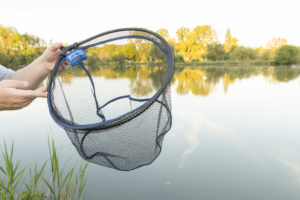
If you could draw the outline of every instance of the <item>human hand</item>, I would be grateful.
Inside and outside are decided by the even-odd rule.
[[[23,81],[11,80],[3,80],[5,81],[0,81],[0,110],[15,110],[23,108],[29,105],[35,98],[40,97],[46,97],[47,95],[47,89],[46,87],[42,87],[35,90],[24,90],[28,85],[28,83]]]
[[[47,70],[50,72],[54,69],[55,65],[60,53],[61,53],[61,47],[64,45],[61,43],[54,43],[54,44],[47,48],[44,52],[41,57],[42,62],[46,69]],[[68,64],[65,60],[61,65],[59,69],[60,72],[65,70],[67,68]]]
[[[41,57],[40,57],[43,63],[43,64],[48,71],[52,71],[54,67],[59,55],[61,51],[60,48],[64,45],[61,43],[56,43],[54,44],[53,44],[45,50]]]

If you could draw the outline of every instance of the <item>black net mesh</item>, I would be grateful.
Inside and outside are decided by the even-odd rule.
[[[74,45],[65,48],[50,78],[48,86],[48,102],[51,115],[58,124],[65,129],[70,139],[81,156],[88,161],[101,165],[125,171],[149,164],[158,156],[161,150],[164,135],[170,130],[172,122],[170,89],[169,84],[173,74],[173,54],[167,42],[157,34],[143,29],[119,29],[98,35]],[[72,61],[67,58],[79,48],[85,52],[88,58],[72,65]]]

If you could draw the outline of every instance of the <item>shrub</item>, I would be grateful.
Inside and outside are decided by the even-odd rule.
[[[207,46],[207,53],[206,58],[209,60],[214,61],[221,60],[225,60],[229,57],[228,56],[224,49],[224,45],[223,44],[215,43],[213,44],[211,44]]]
[[[118,62],[122,63],[123,62],[126,60],[126,56],[121,52],[120,53],[112,57],[112,60]]]
[[[4,66],[8,66],[9,62],[8,56],[7,56],[4,54],[0,52],[0,64]]]
[[[254,60],[258,58],[258,51],[254,49],[246,47],[240,46],[236,47],[229,53],[229,56],[230,60],[237,60],[241,61],[250,60]]]
[[[184,59],[182,55],[176,54],[174,57],[174,61],[177,62],[184,62]]]
[[[280,47],[276,53],[275,60],[277,64],[286,65],[295,64],[299,62],[300,61],[300,57],[299,53],[300,53],[299,49],[295,46],[289,45],[284,45]]]

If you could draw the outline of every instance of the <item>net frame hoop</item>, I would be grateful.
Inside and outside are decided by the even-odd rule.
[[[167,87],[171,80],[174,72],[174,57],[173,52],[166,40],[158,34],[149,30],[141,28],[121,28],[113,30],[104,32],[91,37],[85,40],[73,44],[63,48],[55,67],[50,76],[48,87],[48,91],[47,100],[50,114],[55,121],[59,124],[66,128],[78,130],[99,130],[111,128],[115,126],[118,126],[126,122],[135,118],[141,114],[154,103]],[[116,118],[98,123],[86,125],[75,125],[77,126],[67,124],[58,118],[62,117],[59,117],[56,112],[53,112],[54,109],[52,105],[52,100],[51,98],[52,90],[54,86],[55,76],[61,63],[65,60],[65,55],[70,51],[78,47],[79,46],[83,46],[80,48],[84,48],[84,44],[97,38],[106,35],[113,33],[120,32],[124,31],[133,31],[144,32],[154,36],[162,42],[167,49],[166,50],[167,53],[166,56],[168,60],[168,69],[167,76],[161,87],[149,100],[139,107]],[[127,116],[130,114],[130,117]]]

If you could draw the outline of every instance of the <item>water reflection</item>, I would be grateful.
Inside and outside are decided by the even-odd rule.
[[[191,200],[202,199],[218,200],[223,199],[239,199],[252,200],[279,199],[298,200],[300,196],[300,158],[300,132],[299,117],[300,85],[299,70],[286,67],[210,67],[177,67],[174,76],[182,75],[182,81],[188,82],[190,76],[196,79],[203,75],[198,84],[214,85],[208,95],[193,94],[191,89],[185,85],[181,86],[187,91],[183,94],[177,92],[179,79],[174,77],[172,84],[173,127],[164,139],[162,152],[157,161],[150,166],[141,168],[127,173],[123,173],[93,164],[89,165],[87,185],[84,199],[96,199],[101,195],[102,199],[141,199],[150,200],[157,199],[172,200],[187,199]],[[71,158],[80,161],[82,160],[67,137],[62,129],[55,124],[49,115],[45,99],[37,99],[32,105],[20,111],[0,112],[0,140],[15,141],[16,154],[22,163],[43,161],[48,156],[47,145],[48,135],[56,140],[64,160]],[[117,85],[117,89],[130,91],[131,80],[127,74],[143,77],[150,85],[153,91],[157,89],[155,85],[159,77],[151,75],[143,76],[139,73],[140,66],[129,66],[125,67],[117,66],[105,66],[92,71],[99,74],[95,81],[100,90],[101,99],[113,89],[104,86],[104,81]],[[64,75],[70,81],[76,83],[75,75]]]
[[[181,95],[186,95],[190,93],[194,95],[207,96],[211,94],[216,89],[216,85],[221,81],[223,84],[223,89],[225,93],[229,90],[231,85],[232,85],[238,80],[248,79],[254,76],[263,76],[269,83],[287,82],[291,81],[299,77],[300,73],[300,69],[294,69],[287,66],[265,67],[208,67],[199,66],[195,67],[177,67],[171,84],[176,87],[176,92]],[[118,79],[123,78],[131,80],[129,86],[131,93],[139,97],[144,96],[148,96],[159,89],[162,83],[161,79],[166,75],[166,71],[162,65],[119,65],[96,67],[88,67],[94,77],[103,77],[106,79]],[[73,77],[87,76],[81,71],[70,73],[68,70],[61,75],[66,83],[70,83]],[[161,75],[162,70],[165,74]]]

